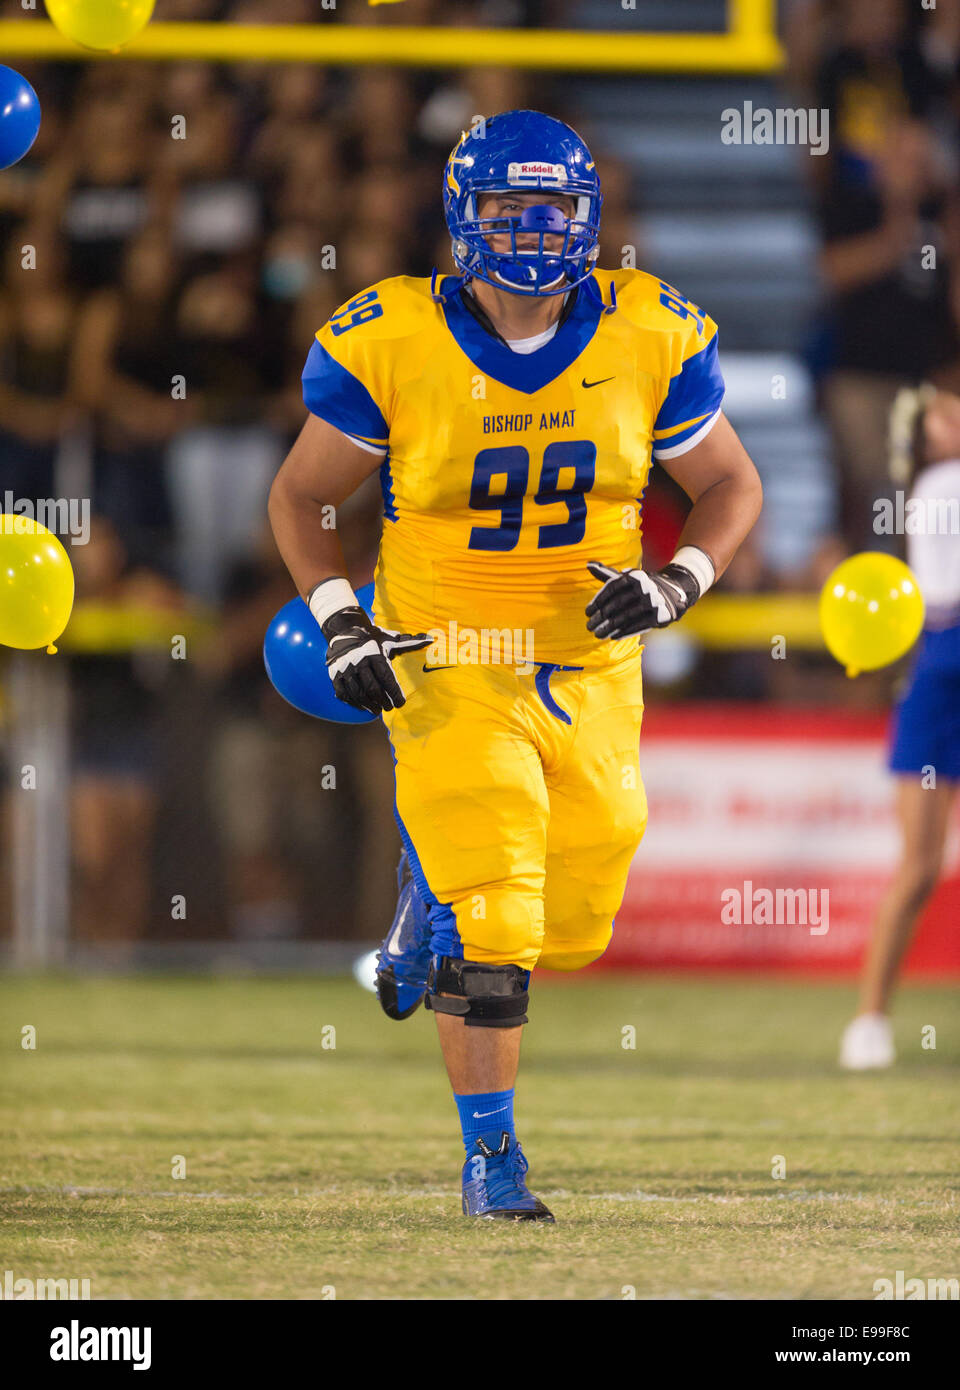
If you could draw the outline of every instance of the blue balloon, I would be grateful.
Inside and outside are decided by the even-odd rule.
[[[7,169],[24,157],[31,147],[39,130],[41,116],[38,98],[31,84],[15,70],[0,64],[0,170]]]
[[[298,597],[284,605],[269,625],[264,642],[264,660],[268,676],[277,692],[289,703],[302,712],[329,721],[348,724],[366,724],[380,717],[352,707],[336,697],[326,664],[327,642],[318,624],[304,601]],[[371,615],[375,586],[371,583],[357,591],[357,597],[364,610]]]

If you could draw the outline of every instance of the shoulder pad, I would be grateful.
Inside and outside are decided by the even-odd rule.
[[[326,328],[335,338],[355,329],[366,329],[362,336],[368,339],[387,340],[405,337],[417,332],[435,315],[436,309],[431,295],[429,277],[398,276],[385,279],[352,296],[333,313]]]
[[[687,329],[706,339],[712,336],[716,328],[711,318],[697,305],[668,283],[649,273],[636,269],[624,269],[612,272],[596,271],[595,275],[605,300],[610,298],[609,281],[613,282],[616,292],[618,309],[626,318],[647,330],[675,333]]]

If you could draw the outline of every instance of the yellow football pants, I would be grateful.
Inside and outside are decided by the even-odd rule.
[[[481,963],[573,970],[587,965],[605,952],[623,895],[628,869],[647,824],[647,802],[639,771],[638,748],[643,706],[639,649],[604,670],[584,671],[539,666],[527,675],[508,665],[456,665],[423,671],[422,652],[404,656],[394,664],[408,702],[384,716],[395,755],[398,821],[419,888],[431,906],[434,953]]]

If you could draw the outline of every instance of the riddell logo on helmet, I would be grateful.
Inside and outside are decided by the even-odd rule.
[[[512,183],[524,182],[529,179],[536,179],[549,178],[558,182],[563,182],[566,178],[566,170],[562,164],[536,161],[532,162],[511,162],[508,167],[508,180]]]

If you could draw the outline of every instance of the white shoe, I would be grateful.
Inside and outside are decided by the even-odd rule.
[[[891,1023],[886,1015],[873,1013],[856,1016],[847,1026],[841,1041],[839,1062],[842,1067],[851,1070],[881,1069],[891,1066],[896,1058]]]

